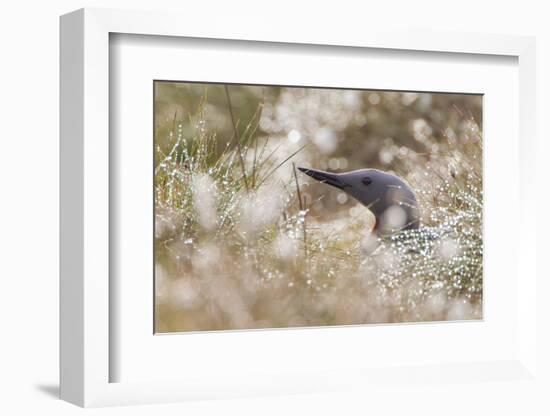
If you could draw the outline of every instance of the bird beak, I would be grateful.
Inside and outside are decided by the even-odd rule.
[[[331,173],[313,169],[298,167],[300,171],[315,179],[319,181],[330,185],[342,190],[347,187],[352,185],[347,184],[341,180],[338,174]]]

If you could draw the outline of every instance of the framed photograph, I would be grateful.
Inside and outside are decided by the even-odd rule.
[[[229,26],[181,25],[179,17],[170,14],[86,9],[61,17],[61,397],[81,407],[348,390],[384,390],[384,386],[457,382],[483,387],[492,383],[536,383],[535,218],[530,209],[537,197],[529,177],[534,169],[534,39],[521,37],[468,34],[364,31],[359,37],[346,33],[326,39],[322,31],[310,31],[306,40],[298,30],[280,31],[274,26],[254,27],[246,36],[233,34]]]

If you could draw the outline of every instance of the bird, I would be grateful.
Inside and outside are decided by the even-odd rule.
[[[431,257],[441,241],[454,234],[452,223],[435,227],[421,226],[420,219],[420,207],[415,193],[412,188],[406,181],[395,174],[375,169],[362,169],[341,173],[333,173],[309,168],[297,167],[300,171],[320,182],[328,184],[341,190],[355,199],[371,211],[375,218],[374,225],[364,242],[361,250],[364,254],[372,255],[389,248],[401,255]]]
[[[420,209],[415,193],[405,180],[394,174],[376,169],[362,169],[341,173],[333,173],[309,168],[297,167],[300,171],[318,181],[337,188],[349,195],[366,207],[374,214],[375,221],[372,233],[379,237],[387,237],[408,230],[417,230],[420,225]]]
[[[300,167],[299,170],[317,181],[336,187],[357,200],[374,214],[376,220],[373,229],[360,238],[356,257],[362,274],[368,282],[372,279],[382,285],[385,293],[403,293],[395,288],[411,288],[422,299],[429,299],[431,294],[458,293],[467,297],[481,295],[482,241],[476,233],[464,234],[462,230],[472,219],[467,217],[478,214],[467,209],[448,215],[444,221],[430,225],[431,213],[427,212],[425,223],[421,224],[420,205],[412,188],[405,180],[391,173],[373,169],[363,169],[341,173],[333,173],[307,168]],[[418,300],[407,293],[405,306],[412,314],[416,311]]]

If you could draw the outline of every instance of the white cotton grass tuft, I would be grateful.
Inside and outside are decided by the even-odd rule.
[[[191,261],[194,268],[196,270],[200,273],[204,272],[209,273],[216,269],[222,262],[222,251],[220,247],[214,243],[210,242],[197,248],[193,256]]]
[[[274,224],[278,220],[282,213],[285,202],[282,195],[271,191],[267,186],[257,191],[249,193],[241,198],[238,208],[239,216],[237,227],[240,232],[247,236],[253,236],[257,235],[265,230],[266,226]]]
[[[168,210],[156,210],[158,211],[155,216],[155,239],[167,239],[172,235],[177,232],[177,219],[175,213]]]
[[[282,260],[286,261],[295,259],[299,253],[299,244],[297,240],[285,234],[282,234],[277,237],[273,243],[273,252],[276,257]]]
[[[374,232],[370,232],[365,234],[365,235],[360,241],[359,245],[361,254],[367,256],[371,255],[378,248],[380,243],[378,238]]]
[[[200,224],[205,231],[211,231],[216,227],[217,217],[217,205],[216,201],[217,195],[217,187],[214,181],[206,174],[199,173],[199,174],[194,175],[191,183],[193,194],[193,203],[198,220]]]
[[[170,286],[169,297],[171,304],[180,309],[191,309],[200,301],[201,293],[200,283],[198,279],[185,277],[181,277],[174,280]]]

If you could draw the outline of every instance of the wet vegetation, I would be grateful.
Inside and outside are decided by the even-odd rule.
[[[156,331],[162,332],[474,319],[482,317],[482,172],[481,97],[472,95],[214,85],[161,82],[155,85],[155,227]],[[336,172],[370,167],[390,171],[405,179],[414,189],[421,208],[421,227],[377,241],[377,248],[371,251],[373,218],[369,211],[340,190],[315,182],[295,169],[301,165]]]

